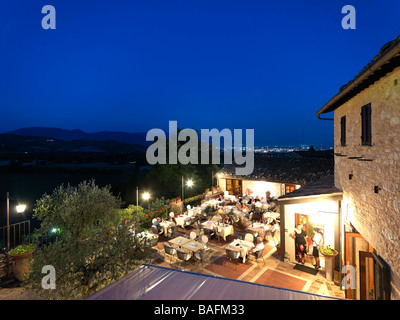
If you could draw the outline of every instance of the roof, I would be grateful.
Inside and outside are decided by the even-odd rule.
[[[89,296],[86,300],[211,300],[215,301],[226,300],[341,300],[341,299],[303,292],[248,282],[213,276],[152,265],[144,264],[134,271],[108,286]]]
[[[319,117],[322,113],[327,113],[333,111],[381,78],[395,69],[395,68],[400,67],[400,35],[395,39],[385,44],[381,49],[378,55],[370,62],[349,82],[340,88],[339,92],[320,109],[317,113]]]
[[[227,165],[216,173],[218,177],[228,179],[252,180],[282,183],[286,183],[304,185],[319,179],[325,176],[334,174],[334,161],[333,157],[327,158],[297,157],[291,157],[269,156],[261,155],[263,156],[255,156],[254,161],[254,170],[250,175],[242,176],[235,175],[236,164]]]
[[[295,190],[292,192],[282,196],[278,198],[279,201],[286,200],[290,200],[294,198],[305,197],[316,196],[327,195],[338,194],[342,194],[342,191],[335,186],[334,181],[334,176],[330,175],[322,178],[309,184],[305,186]]]

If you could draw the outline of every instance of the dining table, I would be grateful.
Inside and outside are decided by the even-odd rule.
[[[176,225],[178,226],[182,226],[180,227],[185,228],[185,222],[191,218],[190,216],[183,214],[184,215],[179,215],[175,216]]]
[[[250,250],[254,247],[254,243],[240,239],[235,239],[234,241],[229,244],[228,244],[226,248],[239,252],[242,259],[243,263],[245,263],[247,254],[248,254]]]
[[[257,235],[263,239],[265,238],[265,236],[270,229],[271,225],[267,224],[256,222],[247,227],[246,230],[247,230],[251,233],[257,233],[259,234]]]
[[[217,235],[220,236],[226,241],[226,237],[234,234],[234,229],[232,225],[225,224],[220,222],[218,223],[213,223],[215,222],[210,223],[210,221],[208,221],[201,223],[201,225],[204,228],[208,229],[215,230]]]
[[[194,241],[190,239],[182,236],[180,236],[178,237],[168,241],[171,244],[175,246],[181,247],[185,244],[191,241]]]
[[[193,252],[194,253],[195,253],[205,248],[206,245],[203,243],[198,241],[192,240],[190,240],[182,245],[181,247],[188,250]]]

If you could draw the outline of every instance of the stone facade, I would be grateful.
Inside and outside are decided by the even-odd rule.
[[[385,261],[391,268],[392,299],[400,299],[400,156],[400,68],[397,68],[364,90],[335,110],[334,117],[335,154],[342,154],[335,157],[335,186],[343,191],[343,218],[352,224]],[[371,103],[371,127],[372,141],[371,146],[361,146],[361,107]],[[346,146],[341,146],[341,116],[346,116]],[[361,161],[350,157],[362,157],[373,161]],[[379,188],[378,193],[375,192],[375,185]],[[351,180],[348,175],[352,175]]]

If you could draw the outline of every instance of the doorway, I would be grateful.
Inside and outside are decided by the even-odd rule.
[[[386,300],[390,299],[390,291],[389,270],[385,262],[377,255],[375,251],[362,236],[362,235],[357,232],[345,232],[345,264],[354,267],[356,280],[355,278],[356,288],[345,288],[345,295],[347,299],[360,300]]]
[[[226,179],[226,190],[230,195],[241,196],[242,194],[242,180],[234,179]]]

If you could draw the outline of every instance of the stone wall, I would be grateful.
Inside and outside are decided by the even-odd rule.
[[[344,191],[344,202],[349,211],[345,213],[348,219],[377,252],[391,267],[392,293],[392,298],[400,299],[400,158],[400,68],[398,68],[335,110],[334,132],[335,136],[335,153],[340,153],[347,156],[335,156],[335,185]],[[371,102],[371,118],[372,146],[361,146],[361,107]],[[346,115],[346,146],[340,146],[340,118]],[[374,161],[360,161],[348,157],[360,157]],[[380,188],[378,193],[373,192],[376,185]],[[349,174],[353,175],[350,181]]]

